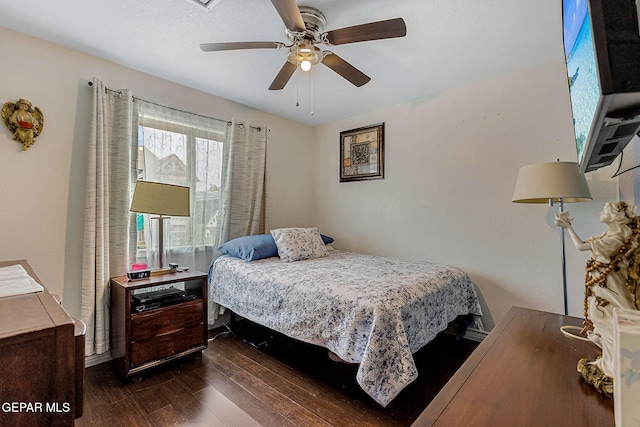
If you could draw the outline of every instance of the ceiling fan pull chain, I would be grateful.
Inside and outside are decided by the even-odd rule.
[[[309,81],[310,79],[311,99],[311,108],[310,115],[313,116],[314,114],[314,109],[315,105],[314,98],[314,74],[313,67],[310,71],[310,76]]]
[[[296,69],[296,107],[299,107],[299,74],[300,76],[299,64]]]

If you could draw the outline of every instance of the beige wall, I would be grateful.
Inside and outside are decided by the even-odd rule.
[[[564,64],[560,62],[525,70],[360,116],[315,128],[315,179],[317,225],[326,233],[336,238],[335,246],[353,251],[454,264],[466,270],[479,288],[489,328],[514,304],[555,312],[563,311],[560,232],[551,219],[558,209],[542,205],[513,204],[511,200],[519,167],[533,163],[561,160],[576,161]],[[339,183],[339,132],[385,121],[385,180]],[[605,202],[616,198],[616,182],[601,177],[612,175],[608,172],[592,172],[588,175],[595,202],[565,205],[575,217],[575,229],[585,237],[604,231],[597,214]],[[584,263],[588,254],[577,252],[568,239],[567,255],[570,315],[582,316]]]
[[[34,146],[23,153],[4,125],[0,125],[0,226],[0,260],[27,259],[44,283],[53,292],[63,295],[64,305],[72,315],[80,316],[81,269],[86,171],[86,146],[91,106],[91,90],[86,83],[93,77],[101,79],[112,89],[127,88],[133,91],[134,96],[217,118],[238,120],[269,127],[269,218],[271,227],[311,224],[313,214],[312,183],[312,164],[306,164],[298,159],[309,159],[312,145],[312,128],[220,98],[202,93],[149,75],[10,31],[0,27],[0,55],[2,62],[0,69],[0,103],[26,98],[43,111],[45,116],[44,130]]]
[[[64,296],[64,305],[74,316],[79,314],[85,174],[90,95],[86,82],[95,75],[112,88],[130,88],[137,97],[220,118],[235,118],[269,127],[269,214],[271,227],[317,225],[323,233],[336,237],[337,248],[382,255],[455,264],[465,269],[479,288],[489,328],[514,304],[561,313],[562,307],[559,230],[552,223],[553,210],[544,205],[521,205],[510,203],[518,168],[526,164],[556,160],[575,160],[563,63],[547,64],[356,117],[313,128],[150,76],[142,73],[0,28],[0,91],[2,103],[26,97],[45,112],[45,130],[28,152],[21,152],[4,125],[0,131],[0,237],[0,260],[27,258],[48,287]],[[386,178],[378,181],[338,183],[338,132],[380,122],[386,122]],[[597,215],[605,201],[617,199],[617,181],[608,178],[613,173],[609,168],[587,175],[595,201],[566,206],[576,218],[575,227],[584,238],[603,231]],[[567,255],[571,314],[581,317],[585,255],[568,246]]]

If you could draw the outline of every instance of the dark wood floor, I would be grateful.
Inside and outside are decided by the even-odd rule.
[[[121,381],[110,363],[87,368],[86,374],[84,416],[76,421],[76,426],[286,426],[343,426],[358,425],[405,426],[411,424],[478,344],[465,339],[457,340],[452,335],[442,334],[414,355],[420,376],[384,409],[361,391],[355,380],[357,366],[331,361],[325,349],[292,340],[245,321],[239,321],[234,327],[235,335],[219,335],[211,341],[200,360],[184,360],[144,374],[141,379],[134,381]],[[260,344],[257,349],[246,341]],[[213,337],[220,331],[211,331]]]

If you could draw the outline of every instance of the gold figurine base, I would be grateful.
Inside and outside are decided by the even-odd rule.
[[[613,398],[613,378],[606,375],[595,365],[590,363],[590,361],[585,358],[583,358],[578,361],[577,367],[577,371],[581,373],[585,381],[593,386],[604,396],[611,399]]]

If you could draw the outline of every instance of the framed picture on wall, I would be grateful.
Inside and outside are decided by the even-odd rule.
[[[340,132],[340,182],[360,181],[365,180],[384,179],[384,123],[380,123],[364,127]]]

